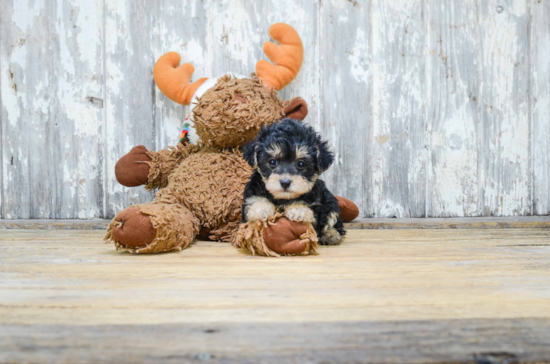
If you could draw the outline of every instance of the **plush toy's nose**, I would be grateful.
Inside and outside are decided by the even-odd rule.
[[[281,179],[280,182],[281,186],[286,190],[291,184],[291,180],[289,179]]]

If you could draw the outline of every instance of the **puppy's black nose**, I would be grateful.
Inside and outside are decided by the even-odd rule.
[[[281,179],[280,182],[281,186],[285,189],[287,189],[291,184],[291,180],[289,179]]]

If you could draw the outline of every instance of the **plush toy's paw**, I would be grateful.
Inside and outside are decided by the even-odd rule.
[[[348,199],[345,198],[340,196],[335,196],[338,201],[338,204],[341,210],[340,219],[344,222],[349,222],[355,219],[359,214],[359,210],[357,206],[357,205]]]
[[[260,255],[273,257],[277,257],[281,255],[307,255],[316,251],[318,238],[314,228],[312,224],[308,222],[294,222],[283,216],[278,212],[267,220],[249,221],[240,225],[238,229],[232,236],[231,243],[235,247],[243,249],[254,255]]]
[[[264,242],[270,249],[279,254],[300,254],[310,247],[300,238],[300,237],[307,232],[308,228],[306,224],[302,222],[290,221],[287,217],[282,217],[277,220],[276,224],[268,225],[265,229],[263,233]]]
[[[138,207],[132,206],[119,212],[115,217],[115,224],[112,231],[113,240],[122,247],[139,248],[147,247],[156,238],[157,230],[152,226],[151,217],[143,214]]]
[[[151,158],[146,154],[147,150],[142,144],[131,149],[129,153],[119,159],[115,167],[115,175],[118,182],[124,186],[131,187],[139,186],[147,183],[150,166],[148,162],[151,162]]]

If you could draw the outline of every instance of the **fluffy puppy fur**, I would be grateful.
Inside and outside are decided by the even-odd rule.
[[[329,245],[339,244],[345,232],[340,216],[340,210],[336,199],[326,187],[324,181],[317,179],[321,173],[330,167],[333,161],[333,155],[329,150],[326,142],[322,141],[318,133],[311,127],[296,120],[282,119],[281,121],[263,128],[255,139],[245,146],[243,154],[244,158],[255,170],[244,192],[244,201],[242,213],[243,221],[267,219],[277,211],[282,212],[289,220],[312,223],[318,236],[320,244]]]

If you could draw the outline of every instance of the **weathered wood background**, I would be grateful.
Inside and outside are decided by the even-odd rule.
[[[114,163],[133,146],[141,143],[153,150],[175,143],[186,109],[167,100],[153,85],[152,68],[157,57],[173,49],[195,65],[195,77],[219,75],[228,71],[248,75],[258,59],[265,58],[261,50],[270,24],[283,21],[293,25],[302,36],[306,53],[304,65],[297,79],[280,94],[285,98],[301,95],[310,105],[309,121],[329,139],[336,154],[336,163],[324,176],[332,190],[357,202],[366,217],[482,216],[545,215],[550,213],[550,0],[320,0],[226,1],[180,0],[151,1],[143,0],[0,0],[1,151],[0,218],[107,218],[128,205],[150,200],[153,196],[142,188],[127,189],[118,184],[114,176]]]

